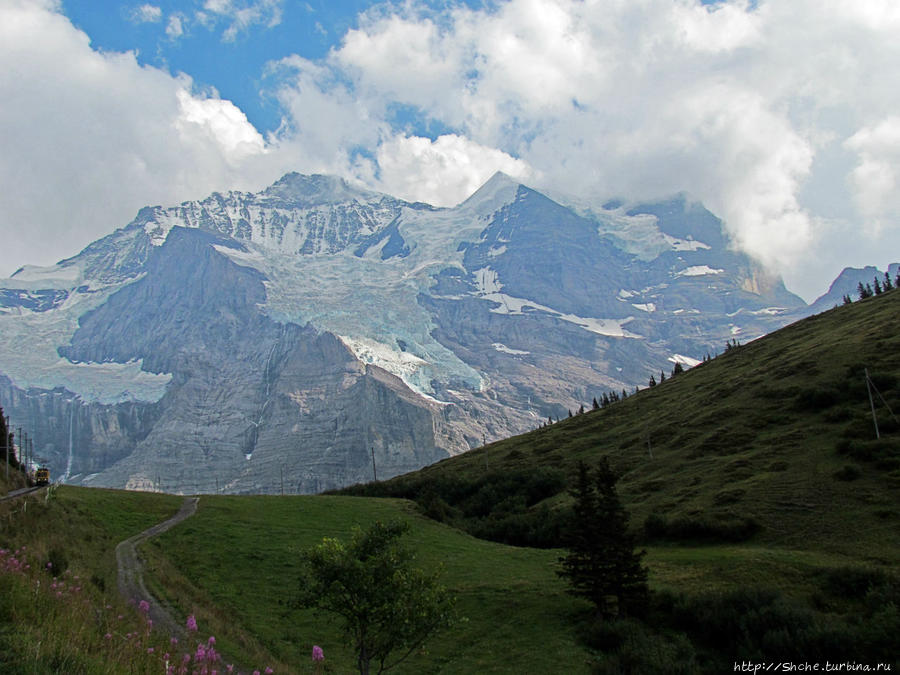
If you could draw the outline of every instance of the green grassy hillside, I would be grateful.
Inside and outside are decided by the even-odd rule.
[[[413,498],[431,515],[501,541],[531,540],[553,544],[553,508],[566,501],[565,484],[577,461],[607,456],[620,475],[619,491],[632,516],[632,526],[649,542],[706,542],[751,541],[756,544],[848,555],[879,563],[893,563],[900,553],[900,426],[893,415],[900,415],[900,291],[895,291],[803,320],[766,337],[727,351],[718,358],[602,409],[585,413],[524,435],[498,442],[390,481],[353,488],[348,493]],[[884,400],[875,393],[875,406],[882,438],[876,440],[865,376],[866,368]]]

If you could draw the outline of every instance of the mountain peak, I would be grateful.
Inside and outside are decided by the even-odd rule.
[[[291,205],[308,207],[326,203],[344,202],[360,199],[367,201],[379,195],[373,192],[352,186],[345,179],[331,175],[315,174],[307,175],[293,172],[286,174],[263,192],[262,196],[283,200]]]
[[[501,171],[496,171],[481,187],[459,205],[458,208],[475,211],[480,215],[487,215],[512,202],[515,198],[521,185],[518,181]]]

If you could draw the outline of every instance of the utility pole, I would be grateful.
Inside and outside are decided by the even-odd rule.
[[[5,419],[4,436],[4,443],[6,463],[6,479],[8,482],[9,474],[9,454],[10,450],[9,445],[9,418],[7,415]]]
[[[871,388],[871,380],[869,375],[867,367],[864,371],[865,373],[868,396],[869,396],[871,410],[876,433],[876,438],[880,440],[880,433],[878,425],[877,420]]]
[[[281,484],[281,496],[284,496],[284,482],[283,469],[284,469],[283,465],[280,466]]]
[[[374,450],[374,446],[375,445],[371,446],[371,454],[372,458],[373,470],[374,481],[377,482],[377,475]]]

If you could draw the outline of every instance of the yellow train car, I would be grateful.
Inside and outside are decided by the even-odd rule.
[[[35,475],[35,484],[40,486],[49,484],[50,480],[50,473],[48,467],[41,467],[36,470]]]

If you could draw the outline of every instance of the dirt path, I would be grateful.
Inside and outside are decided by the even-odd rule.
[[[143,566],[135,547],[145,540],[162,533],[196,513],[199,497],[190,497],[185,499],[180,509],[173,517],[146,530],[118,544],[115,550],[118,568],[117,583],[120,594],[136,603],[145,600],[150,604],[149,614],[155,628],[180,639],[184,636],[184,628],[172,616],[168,607],[163,605],[147,591],[143,578]]]

